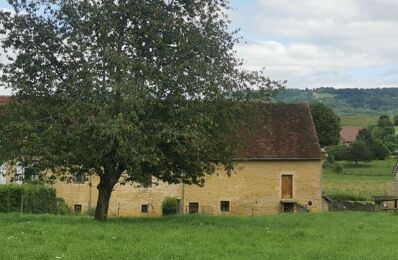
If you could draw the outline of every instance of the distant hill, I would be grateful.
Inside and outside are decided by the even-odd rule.
[[[321,102],[330,107],[339,115],[377,115],[386,114],[393,115],[398,114],[398,88],[359,89],[346,89],[324,88],[319,88],[315,89],[307,89],[303,90],[297,89],[287,89],[280,92],[272,99],[277,102],[290,103],[305,102],[310,103],[317,102]]]

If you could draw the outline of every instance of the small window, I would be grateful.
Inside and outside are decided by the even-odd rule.
[[[84,184],[85,180],[85,176],[82,174],[76,173],[74,176],[74,182],[78,184]]]
[[[195,202],[191,202],[190,204],[189,202],[189,214],[195,214],[199,213],[199,203]]]
[[[230,202],[228,201],[221,201],[220,204],[220,208],[221,212],[229,212],[230,210]]]
[[[288,213],[293,213],[294,211],[294,203],[287,202],[283,202],[282,204],[282,208],[283,212]]]
[[[148,204],[142,204],[141,207],[141,213],[148,213]]]
[[[75,204],[74,207],[74,212],[77,213],[82,213],[82,205],[80,204]]]

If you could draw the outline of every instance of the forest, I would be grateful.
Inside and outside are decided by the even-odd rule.
[[[286,89],[279,92],[274,96],[273,100],[277,102],[290,103],[304,102],[311,103],[320,102],[332,108],[338,115],[380,115],[385,114],[394,115],[398,113],[398,88],[385,88],[363,89],[359,88],[355,89],[338,89],[330,87],[321,87],[323,88],[309,89]]]

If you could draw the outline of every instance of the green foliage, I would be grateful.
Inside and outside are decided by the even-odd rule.
[[[389,148],[382,142],[378,140],[369,145],[369,148],[372,154],[372,158],[375,159],[380,160],[384,160],[389,156],[390,152]]]
[[[278,93],[274,98],[275,101],[290,103],[305,102],[309,103],[320,102],[332,108],[338,114],[347,116],[354,115],[356,118],[352,118],[355,122],[355,124],[347,123],[343,120],[343,125],[358,126],[367,126],[371,124],[370,120],[366,122],[360,119],[356,119],[359,116],[365,116],[365,120],[369,118],[372,115],[391,114],[389,115],[397,114],[398,110],[396,105],[398,102],[398,88],[357,89],[346,89],[324,88],[319,88],[315,89],[307,89],[303,90],[293,89],[287,89]]]
[[[363,129],[358,133],[357,140],[361,141],[366,144],[372,155],[372,159],[383,160],[384,160],[388,157],[390,153],[390,149],[389,145],[386,144],[389,142],[384,142],[380,139],[379,139],[371,134],[376,132],[374,131],[380,127],[370,127],[368,128]]]
[[[398,114],[393,117],[393,121],[395,126],[398,126]]]
[[[370,145],[375,141],[370,128],[364,128],[359,131],[357,138],[357,140],[362,141],[367,145]]]
[[[347,160],[356,162],[356,164],[360,161],[364,162],[368,162],[372,160],[372,154],[367,145],[362,141],[354,141],[356,142],[352,143],[348,150],[348,153]]]
[[[178,214],[179,210],[180,210],[179,207],[180,207],[178,199],[174,197],[166,197],[162,203],[162,215],[173,215]]]
[[[393,125],[393,124],[389,116],[387,115],[383,115],[379,117],[378,123],[378,127],[384,128],[385,127],[392,127]]]
[[[21,204],[23,204],[23,212],[28,213],[34,213],[38,214],[47,213],[57,213],[57,201],[60,202],[60,200],[57,200],[55,190],[54,188],[42,185],[23,184],[23,185],[10,184],[8,185],[0,185],[0,212],[4,212],[21,211]],[[63,210],[64,206],[60,204]]]
[[[349,149],[347,146],[343,145],[336,145],[328,147],[327,146],[326,152],[327,150],[328,158],[330,157],[334,159],[333,160],[331,159],[329,160],[336,161],[347,160],[349,151]]]
[[[321,146],[322,147],[338,144],[339,140],[340,122],[340,118],[334,113],[332,109],[320,103],[312,104],[310,106],[312,116],[315,126],[317,133],[318,139]]]
[[[367,201],[370,199],[365,196],[351,193],[327,193],[328,196],[335,200],[342,200],[359,201]]]
[[[69,206],[64,200],[63,198],[57,198],[57,209],[56,213],[62,215],[70,215],[72,214],[72,210]]]
[[[283,82],[272,81],[260,71],[245,71],[240,69],[241,60],[235,56],[234,45],[237,41],[236,34],[231,32],[227,15],[228,1],[224,0],[187,1],[183,0],[167,1],[104,1],[67,1],[33,0],[28,1],[10,1],[15,13],[0,10],[0,22],[5,30],[1,30],[4,53],[13,52],[17,55],[6,64],[1,64],[3,69],[1,85],[12,89],[15,94],[12,103],[1,108],[0,119],[3,125],[0,129],[0,160],[16,160],[26,165],[35,165],[39,169],[53,169],[54,174],[63,175],[66,171],[78,173],[91,173],[99,175],[100,179],[96,219],[106,220],[110,196],[113,188],[125,172],[122,182],[134,182],[143,183],[153,177],[169,183],[185,183],[202,185],[205,174],[214,174],[215,164],[223,165],[229,174],[233,169],[232,156],[237,142],[231,142],[242,118],[241,111],[255,116],[255,110],[245,103],[251,96],[233,94],[256,88],[265,100],[277,89],[283,86]]]

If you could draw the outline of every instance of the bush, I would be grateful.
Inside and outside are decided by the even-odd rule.
[[[62,198],[57,198],[57,214],[64,215],[68,215],[72,214],[72,210],[71,209]]]
[[[382,160],[384,160],[389,156],[390,152],[387,146],[380,141],[375,141],[371,146],[370,144],[370,149],[372,153],[373,159]]]
[[[396,126],[398,126],[398,114],[396,115],[395,115],[393,119],[395,127]]]
[[[339,164],[335,164],[334,168],[332,169],[337,173],[344,173],[344,167],[343,166]]]
[[[166,197],[163,202],[162,205],[162,215],[174,215],[178,213],[179,211],[179,201],[177,198],[173,197]]]
[[[333,145],[335,146],[331,146],[326,149],[328,156],[328,158],[331,157],[330,161],[337,160],[335,161],[347,160],[348,156],[348,147],[344,145]]]
[[[56,195],[55,188],[43,185],[24,184],[20,185],[14,184],[9,185],[4,185],[0,186],[0,212],[10,212],[21,211],[21,203],[23,206],[23,212],[28,213],[42,214],[43,213],[57,213],[58,210],[57,205],[58,205]]]

